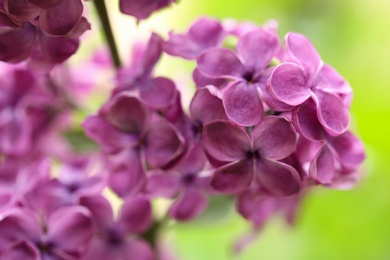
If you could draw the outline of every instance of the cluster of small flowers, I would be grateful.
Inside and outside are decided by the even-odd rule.
[[[38,75],[22,67],[4,67],[5,73],[0,75],[0,151],[0,256],[4,259],[105,259],[149,260],[157,257],[154,233],[152,200],[160,197],[172,199],[167,215],[175,221],[188,221],[200,215],[206,209],[209,197],[224,194],[235,198],[238,212],[258,229],[277,212],[283,212],[289,222],[293,221],[298,204],[309,188],[316,185],[344,189],[352,187],[359,178],[357,171],[366,156],[361,141],[349,131],[349,108],[352,97],[352,88],[332,67],[324,63],[308,39],[297,33],[286,34],[284,48],[277,35],[275,22],[259,27],[249,23],[221,22],[208,18],[201,18],[184,34],[171,33],[166,41],[154,32],[146,44],[135,46],[131,67],[118,70],[112,95],[96,114],[87,117],[83,124],[84,133],[101,147],[100,151],[82,157],[70,148],[62,135],[64,120],[76,108],[70,101],[76,95],[59,84],[53,74]],[[63,61],[76,51],[57,52],[58,42],[75,41],[89,26],[82,14],[81,0],[14,1],[0,0],[0,60],[14,63],[30,58],[30,65],[39,60],[51,65]],[[154,69],[163,54],[196,61],[197,65],[192,75],[197,89],[188,108],[183,107],[180,93],[173,80],[154,75]],[[175,1],[154,1],[153,6],[140,1],[122,1],[120,5],[122,12],[130,14],[140,20]],[[110,203],[101,193],[107,186],[124,201],[116,218]],[[54,158],[61,162],[56,172],[47,157]],[[25,51],[15,50],[14,45],[24,45]],[[237,40],[236,46],[230,43],[231,38]]]

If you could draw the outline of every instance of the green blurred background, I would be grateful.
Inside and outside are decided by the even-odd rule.
[[[389,122],[390,108],[390,0],[384,0],[239,0],[180,0],[178,4],[155,15],[146,23],[141,23],[140,27],[165,32],[169,29],[184,31],[197,17],[204,15],[224,19],[229,18],[252,21],[261,24],[271,18],[279,21],[281,37],[288,31],[302,32],[309,38],[318,50],[324,61],[332,65],[349,81],[355,92],[352,108],[352,129],[365,143],[368,157],[362,169],[363,178],[356,188],[350,191],[340,191],[321,188],[314,189],[305,200],[299,213],[296,225],[292,228],[286,226],[280,216],[272,219],[254,242],[241,255],[232,255],[231,247],[235,240],[249,231],[249,225],[231,210],[223,208],[223,215],[211,212],[199,220],[186,224],[174,225],[166,229],[166,239],[171,242],[172,249],[177,252],[179,260],[222,260],[226,259],[253,260],[269,260],[376,259],[390,259],[390,174],[389,170],[390,154]],[[119,17],[115,27],[121,27],[124,33],[116,32],[120,38],[126,33],[131,34],[131,27],[124,24],[124,20]],[[164,69],[175,75],[183,69],[180,63]],[[112,12],[118,14],[117,6],[112,5]],[[218,200],[215,205],[223,205],[223,200]],[[125,42],[122,49],[127,47]]]

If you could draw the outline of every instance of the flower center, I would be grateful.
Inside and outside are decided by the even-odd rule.
[[[250,150],[246,152],[246,158],[249,160],[256,159],[256,160],[260,159],[260,155],[258,150],[253,150],[255,151]]]
[[[194,173],[187,173],[182,176],[181,180],[183,184],[183,185],[188,186],[193,185],[193,184],[196,180],[196,174]]]

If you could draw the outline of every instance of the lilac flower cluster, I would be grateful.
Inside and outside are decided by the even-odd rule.
[[[26,59],[32,68],[46,71],[52,68],[55,64],[62,63],[77,51],[79,44],[79,38],[90,26],[85,17],[82,17],[83,7],[81,0],[0,0],[0,61],[12,63],[18,63]]]
[[[162,221],[156,215],[153,200],[162,197],[171,201],[166,217],[175,221],[189,221],[201,215],[206,210],[210,197],[226,195],[235,200],[237,212],[253,224],[256,232],[277,212],[282,212],[289,223],[293,222],[300,202],[310,188],[319,185],[331,188],[346,189],[353,187],[359,178],[358,170],[365,157],[363,143],[348,129],[350,122],[349,108],[352,100],[352,89],[333,67],[325,63],[307,38],[299,33],[287,33],[283,44],[278,36],[276,23],[272,22],[260,27],[254,24],[229,21],[223,23],[210,18],[199,18],[184,35],[171,32],[166,40],[153,32],[147,43],[135,45],[130,66],[118,69],[111,95],[95,114],[87,116],[82,125],[85,135],[99,145],[98,149],[82,153],[66,141],[63,132],[71,127],[70,115],[78,109],[77,97],[80,93],[70,90],[78,82],[57,73],[38,74],[22,66],[1,65],[0,84],[0,237],[0,259],[113,259],[140,260],[163,259],[157,230]],[[28,60],[29,64],[46,70],[65,60],[77,50],[79,36],[90,27],[82,14],[83,6],[80,0],[0,0],[0,60],[12,63]],[[192,77],[196,89],[189,106],[182,105],[181,94],[173,79],[156,75],[155,68],[163,54],[197,62]],[[140,20],[175,1],[122,1],[120,5],[121,11]],[[115,212],[104,191],[109,189],[121,199],[119,214]]]

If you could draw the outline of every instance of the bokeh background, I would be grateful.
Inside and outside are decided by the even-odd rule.
[[[377,260],[390,259],[390,35],[390,0],[260,0],[179,0],[179,3],[154,15],[148,21],[136,26],[134,19],[119,15],[117,1],[110,0],[110,11],[124,62],[128,59],[131,42],[145,31],[152,30],[165,34],[171,29],[182,33],[198,16],[209,16],[223,19],[232,18],[242,21],[251,21],[261,24],[270,19],[276,19],[279,23],[279,30],[281,37],[289,30],[305,34],[318,50],[324,61],[332,65],[349,81],[355,92],[352,108],[352,130],[364,141],[367,151],[367,159],[361,170],[363,178],[354,190],[340,191],[321,188],[313,189],[302,204],[294,227],[288,227],[281,217],[276,217],[270,221],[255,240],[240,255],[234,255],[231,248],[235,241],[250,231],[250,225],[235,213],[225,198],[216,198],[204,216],[190,223],[169,225],[165,230],[164,240],[169,242],[172,250],[176,252],[178,260],[222,260],[227,259],[250,260],[274,260],[371,259]],[[163,61],[159,66],[159,73],[177,76],[190,74],[193,64],[182,61]]]

